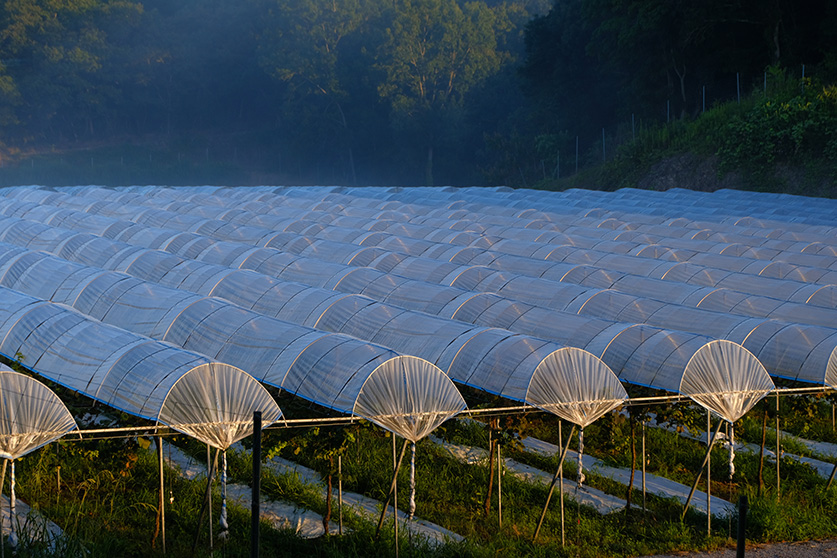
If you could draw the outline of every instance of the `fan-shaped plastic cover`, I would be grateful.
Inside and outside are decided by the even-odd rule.
[[[40,382],[30,377],[13,371],[0,363],[0,458],[17,459],[59,438],[78,427],[64,404],[53,391]]]
[[[424,359],[410,356],[398,356],[387,361],[376,368],[366,380],[357,397],[353,413],[366,419],[413,442],[422,439],[447,419],[463,411],[467,407],[464,399],[445,373],[437,367]]]
[[[715,340],[705,345],[695,353],[687,365],[681,383],[680,392],[689,397],[729,422],[734,422],[740,418],[775,387],[764,367],[752,353],[740,345],[726,340]]]
[[[281,410],[264,387],[248,374],[237,368],[221,363],[213,362],[197,366],[179,378],[167,395],[158,417],[159,422],[217,448],[224,449],[253,432],[253,412],[262,411],[262,425],[268,426],[280,418]]]
[[[627,393],[612,370],[599,359],[589,352],[574,348],[565,348],[553,352],[539,364],[532,377],[526,396],[527,402],[584,428],[606,413],[620,406],[627,397]]]
[[[824,379],[824,383],[833,389],[837,389],[837,348],[831,351],[826,367],[826,373]]]

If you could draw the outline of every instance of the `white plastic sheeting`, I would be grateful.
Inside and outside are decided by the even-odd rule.
[[[0,363],[0,458],[9,459],[16,459],[58,439],[77,428],[75,421],[65,405],[54,392],[45,385],[32,377],[16,372]]]
[[[204,297],[185,291],[167,288],[122,274],[73,263],[39,252],[31,252],[0,243],[0,257],[7,262],[0,269],[0,284],[41,296],[51,293],[51,300],[68,304],[87,315],[125,330],[165,341],[241,368],[257,371],[260,380],[332,409],[366,418],[408,438],[427,433],[442,422],[466,408],[464,401],[447,376],[435,366],[420,359],[399,355],[386,347],[371,345],[346,336],[325,333],[280,321],[236,306],[223,300]],[[212,368],[201,368],[194,371],[195,378],[188,384],[176,383],[173,392],[201,390],[225,380]],[[169,408],[163,422],[183,422],[183,408]],[[249,385],[237,403],[257,398]],[[173,401],[190,400],[187,393],[179,394]],[[206,415],[198,423],[212,423],[216,420]],[[238,439],[237,433],[227,432],[226,436]],[[382,390],[388,390],[389,398],[380,396]],[[205,386],[201,384],[200,374],[205,376]]]
[[[389,272],[452,284],[467,289],[487,292],[496,291],[507,297],[517,298],[563,310],[569,310],[608,320],[651,324],[657,327],[706,333],[711,337],[750,342],[749,331],[763,323],[728,317],[718,313],[674,305],[621,293],[554,282],[476,267],[461,267],[428,259],[395,257],[390,264],[386,256],[370,263]],[[247,267],[285,279],[350,291],[350,275],[344,266],[271,250],[245,247],[239,244],[213,240],[191,233],[179,235],[173,232],[168,234],[154,234],[154,238],[167,239],[163,244],[170,250],[180,254],[225,264]],[[795,354],[793,360],[776,358],[777,353],[768,345],[758,345],[756,336],[751,342],[773,375],[822,383],[830,356],[821,353],[836,338],[823,343],[821,350]],[[804,342],[811,338],[810,333],[785,327],[785,337],[795,330]],[[261,238],[270,236],[266,230],[254,235]],[[628,304],[633,306],[631,314],[622,312]],[[223,272],[213,275],[207,272],[206,277],[219,277]],[[329,250],[329,254],[340,254],[336,248]],[[680,351],[681,359],[691,356]],[[174,216],[168,216],[166,222],[175,221]],[[368,278],[353,283],[369,283]],[[141,212],[141,208],[133,208],[134,213]],[[646,386],[649,382],[636,381]],[[126,206],[119,204],[122,211]]]
[[[793,302],[830,305],[837,295],[834,287],[812,285],[767,277],[758,277],[696,266],[696,270],[705,269],[706,273],[676,271],[684,268],[670,269],[676,262],[658,264],[648,259],[621,255],[623,251],[613,254],[585,251],[575,247],[571,253],[554,249],[544,257],[553,261],[555,254],[574,263],[597,263],[601,266],[561,264],[527,258],[510,259],[507,253],[491,255],[484,249],[473,248],[450,252],[425,250],[429,255],[457,262],[474,263],[475,257],[502,269],[513,268],[515,273],[577,283],[597,288],[611,288],[680,304],[697,304],[712,309],[749,315],[792,320],[806,319],[813,325],[830,325],[834,319],[834,310],[815,312]],[[376,252],[338,245],[324,245],[320,240],[301,243],[298,235],[281,234],[272,236],[269,230],[240,225],[236,227],[207,220],[196,215],[197,222],[205,222],[199,226],[216,236],[289,249],[295,253],[367,266]],[[432,281],[454,276],[456,266],[431,270],[429,262],[404,261],[404,256],[393,261],[394,252],[387,259],[370,263],[380,269],[384,266],[386,270]],[[753,293],[749,298],[739,292],[723,297],[705,297],[711,290],[702,289],[700,285],[720,287],[728,293],[732,288]],[[389,233],[402,231],[406,233],[431,235],[436,229],[430,227],[420,228],[421,233],[400,223],[386,228]],[[121,214],[127,208],[111,203],[97,205],[95,211],[109,210],[113,214]],[[777,305],[763,294],[787,296],[788,301]],[[221,217],[237,219],[247,213],[240,209],[234,213],[227,211]],[[360,238],[355,234],[352,241],[369,245],[371,236],[367,235]],[[687,282],[695,279],[697,286],[691,287],[677,282],[678,277]],[[180,204],[179,209],[208,213],[199,207],[184,207]],[[361,223],[367,229],[373,227],[373,220]],[[504,242],[491,242],[492,252]],[[650,271],[658,276],[641,277]],[[324,234],[324,229],[317,229],[316,235]],[[238,230],[256,231],[248,235]],[[161,221],[174,222],[173,216]],[[348,233],[342,232],[342,237],[345,241]],[[515,229],[521,232],[532,232],[525,229]],[[645,263],[653,264],[650,269]]]
[[[253,434],[253,412],[261,409],[263,425],[268,426],[277,420],[281,415],[278,407],[268,392],[251,377],[235,367],[217,362],[208,362],[195,367],[177,379],[166,395],[157,418],[158,422],[171,426],[177,430],[207,443],[211,446],[225,450],[237,441]]]
[[[393,421],[392,416],[406,416],[403,421],[427,422],[434,426],[463,409],[464,403],[446,376],[431,364],[411,367],[406,388],[421,386],[417,393],[399,393],[400,381],[383,387],[380,380],[365,380],[364,372],[385,378],[396,363],[409,363],[407,356],[388,364],[374,354],[383,350],[349,338],[317,332],[256,315],[217,299],[199,298],[192,294],[181,303],[172,303],[184,294],[118,274],[92,270],[37,253],[23,253],[7,244],[2,246],[11,256],[5,274],[0,267],[0,282],[19,287],[23,283],[14,271],[18,260],[37,276],[49,276],[61,293],[63,282],[79,276],[94,278],[85,286],[78,286],[79,294],[69,297],[77,308],[96,317],[135,331],[143,325],[147,332],[166,332],[161,338],[225,361],[265,367],[259,378],[317,403],[346,412],[364,410],[364,417],[383,425]],[[455,380],[519,401],[526,401],[525,387],[542,361],[558,350],[578,351],[508,332],[466,325],[377,303],[364,297],[353,297],[264,280],[267,290],[257,296],[261,310],[318,324],[321,329],[346,332],[416,355],[429,357]],[[595,359],[598,365],[585,362],[605,381],[617,381],[610,370]],[[220,272],[203,273],[201,266],[189,268],[199,276],[222,276]],[[398,432],[408,438],[416,436],[404,422]],[[366,382],[367,397],[360,403],[359,382]],[[411,417],[409,409],[418,405],[424,417]],[[390,397],[370,397],[382,389],[390,390]],[[426,377],[420,383],[416,378],[417,369]],[[304,338],[305,342],[294,343],[295,337]],[[184,283],[178,274],[174,284]],[[241,290],[232,287],[228,296]],[[219,283],[208,288],[217,292]],[[86,301],[95,301],[96,309]]]
[[[684,363],[699,351],[698,336],[741,342],[761,360],[773,375],[832,385],[835,344],[827,313],[815,314],[789,300],[777,305],[766,294],[794,297],[809,287],[792,282],[749,281],[770,291],[752,297],[735,290],[747,287],[747,278],[696,267],[724,280],[724,288],[688,285],[671,272],[663,282],[645,282],[627,266],[634,262],[644,274],[651,254],[712,254],[712,247],[724,241],[721,257],[732,251],[731,240],[746,246],[747,237],[759,238],[752,222],[734,231],[689,230],[681,220],[645,215],[631,221],[614,211],[590,209],[588,201],[608,198],[608,194],[592,193],[585,198],[574,192],[558,194],[515,192],[504,189],[346,189],[330,188],[176,189],[142,187],[116,191],[80,187],[59,193],[26,191],[19,199],[131,219],[139,223],[191,231],[179,237],[160,231],[142,232],[132,225],[94,218],[86,230],[121,240],[140,237],[183,256],[252,269],[324,287],[346,289],[360,282],[334,262],[373,266],[384,273],[373,278],[380,292],[395,274],[526,300],[531,304],[582,313],[584,318],[655,325],[622,329],[605,342],[604,332],[588,341],[608,349],[600,354],[638,370],[641,361],[658,363],[645,382],[670,385],[684,378]],[[523,255],[521,242],[539,243],[550,252],[539,255],[545,262],[529,262],[540,274],[556,256],[572,263],[566,274],[583,285],[566,285],[518,273],[500,272],[487,267],[461,267],[432,259],[449,258],[472,244],[471,254],[483,258],[494,245],[534,259],[535,251]],[[798,242],[784,232],[771,232],[751,246],[761,255],[787,256]],[[434,303],[440,313],[465,300],[449,291],[437,291]],[[809,263],[826,264],[827,245],[821,242],[817,247],[805,246]],[[81,220],[65,210],[49,217],[51,226]],[[730,310],[757,317],[781,316],[785,323],[762,319],[733,318],[724,314]],[[680,373],[666,371],[667,355],[676,355]],[[252,246],[280,246],[289,253],[278,254],[256,249]],[[513,318],[517,323],[535,325],[535,310],[528,310],[529,318]],[[252,245],[235,249],[217,244],[217,239]],[[497,322],[480,322],[494,327],[514,314],[492,314]],[[618,347],[627,345],[630,338],[638,340],[634,354]],[[671,246],[646,244],[659,238],[671,238]],[[727,272],[739,273],[728,258],[723,260]],[[509,259],[516,272],[522,271],[522,261]],[[826,290],[818,287],[805,303],[822,294]],[[702,305],[698,308],[676,305],[673,301]],[[215,243],[199,238],[200,234],[216,237]],[[215,282],[217,276],[207,276],[204,285]],[[416,302],[431,292],[424,287]],[[312,258],[329,258],[333,263],[317,262]],[[633,191],[618,199],[636,198]],[[588,252],[569,250],[582,245]],[[556,251],[555,242],[568,244]],[[792,236],[808,234],[796,229]],[[670,231],[659,231],[663,222]],[[403,290],[404,305],[410,301]]]
[[[445,375],[431,372],[439,370],[430,363],[422,359],[401,356],[394,358],[379,366],[365,381],[355,402],[354,413],[363,417],[367,417],[386,429],[395,432],[406,439],[415,442],[425,437],[449,417],[465,408],[465,403],[462,397]],[[449,403],[447,408],[440,408],[440,401]],[[391,409],[388,414],[380,411],[386,408]],[[429,394],[435,395],[433,400],[426,396]]]
[[[11,359],[20,354],[25,366],[44,377],[132,415],[160,422],[211,445],[222,449],[251,432],[253,411],[261,410],[265,426],[282,416],[279,408],[267,392],[249,375],[231,366],[213,362],[206,357],[125,331],[88,318],[62,305],[43,301],[0,286],[0,353]],[[248,394],[250,399],[242,399],[241,394]],[[208,377],[216,381],[205,384]]]
[[[615,376],[602,373],[595,369],[603,364],[596,357],[585,351],[573,351],[565,349],[552,354],[540,364],[529,385],[526,399],[534,405],[573,423],[583,429],[608,412],[620,407],[627,397],[627,393]]]
[[[507,321],[514,316],[514,322],[526,332],[595,351],[623,380],[673,391],[678,390],[686,364],[694,352],[710,340],[699,336],[656,331],[645,327],[646,334],[634,335],[638,328],[625,332],[625,326],[613,327],[614,323],[573,315],[561,315],[549,310],[500,299],[493,305],[502,311],[487,311],[484,303],[491,294],[467,298],[456,310],[455,317],[467,321],[483,319]],[[274,304],[285,312],[290,308],[301,308],[299,316],[318,317],[321,311],[317,307],[326,309],[317,323],[329,330],[341,330],[366,339],[373,339],[375,330],[387,333],[386,339],[374,339],[392,346],[392,334],[398,330],[394,325],[393,313],[397,312],[406,316],[413,330],[401,338],[400,349],[428,356],[414,345],[423,342],[428,336],[416,335],[415,331],[434,331],[446,347],[448,343],[441,332],[448,325],[437,322],[437,326],[421,325],[429,319],[393,309],[386,310],[386,330],[370,327],[369,312],[362,316],[341,310],[340,306],[349,308],[357,303],[350,299],[318,293],[296,287],[291,298],[300,298],[293,303],[286,300]],[[234,255],[242,252],[236,246],[228,243],[208,241],[205,237],[192,236],[175,251],[188,250],[200,241],[203,247],[197,254],[208,253],[213,260],[228,263],[233,256],[223,256],[222,246]],[[221,286],[234,276],[228,275],[213,288],[213,293],[229,297],[241,296],[253,287],[254,278],[242,278],[247,284],[237,281],[231,290]],[[269,285],[271,293],[253,293],[251,300],[258,300],[264,309],[270,306],[265,300],[279,295],[279,290],[288,290],[289,284]],[[407,305],[429,299],[412,284],[408,290],[414,298],[397,300]],[[100,242],[96,244],[105,254],[117,251]],[[723,392],[716,382],[713,386],[719,398]],[[339,289],[346,287],[347,275],[338,284]],[[462,377],[452,367],[449,371],[456,379]],[[360,280],[357,284],[370,285],[372,281]],[[334,316],[340,316],[337,327],[333,325]],[[448,302],[461,297],[455,296],[442,299]],[[656,350],[665,345],[669,347],[666,352]],[[425,285],[424,292],[428,295],[431,285]],[[489,320],[485,325],[501,325]],[[184,235],[173,235],[177,242]],[[322,302],[311,303],[312,296]],[[137,262],[145,258],[146,254],[138,258]],[[548,327],[560,323],[561,327]],[[440,299],[434,295],[429,300]]]
[[[680,391],[730,423],[734,423],[775,387],[766,374],[762,365],[752,354],[733,343],[719,340],[706,345],[694,354],[687,366],[681,385]],[[722,397],[719,390],[724,390]]]

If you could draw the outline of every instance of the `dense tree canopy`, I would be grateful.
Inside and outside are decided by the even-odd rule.
[[[705,0],[273,0],[7,0],[0,4],[0,125],[3,154],[131,143],[153,144],[194,159],[232,161],[253,171],[253,181],[363,184],[524,183],[556,165],[558,153],[569,151],[579,135],[586,146],[633,115],[649,120],[671,118],[694,118],[701,110],[705,90],[708,104],[735,96],[737,80],[746,89],[759,82],[768,66],[782,66],[832,81],[837,73],[837,5],[827,0]]]
[[[539,105],[570,128],[578,125],[578,118],[599,114],[594,124],[610,124],[636,113],[646,116],[665,114],[666,103],[670,103],[672,117],[695,115],[702,109],[704,89],[710,104],[714,99],[725,100],[736,93],[736,75],[744,88],[761,79],[768,65],[777,65],[798,69],[804,64],[828,81],[837,69],[833,39],[837,28],[837,6],[828,0],[777,0],[767,3],[757,0],[708,0],[697,2],[686,0],[558,0],[548,14],[535,18],[529,25],[527,39],[527,58],[522,74]],[[561,106],[549,108],[549,97]]]

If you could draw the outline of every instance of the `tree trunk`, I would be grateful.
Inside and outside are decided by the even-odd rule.
[[[349,138],[347,149],[348,159],[350,169],[352,184],[357,186],[357,179],[354,158],[353,149]],[[344,137],[350,136],[348,123],[343,109],[341,103],[335,103],[340,114],[342,126],[344,130]]]
[[[354,159],[353,150],[351,146],[348,149],[348,153],[350,169],[351,175],[352,185],[357,186],[357,178]]]
[[[781,20],[778,20],[775,25],[773,34],[774,52],[774,64],[778,65],[780,61],[781,57],[781,52],[779,39],[780,31]]]
[[[429,145],[427,151],[427,156],[425,172],[426,180],[426,186],[434,186],[433,171],[433,146]]]
[[[686,112],[686,102],[687,98],[686,93],[686,86],[685,82],[686,72],[687,69],[685,63],[681,72],[672,54],[673,69],[678,78],[680,86],[680,91],[682,103],[681,115],[681,119],[685,116]]]

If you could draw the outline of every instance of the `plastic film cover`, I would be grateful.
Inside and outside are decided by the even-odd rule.
[[[369,420],[409,440],[415,442],[425,437],[445,420],[463,411],[467,407],[464,400],[449,378],[439,369],[423,359],[407,356],[401,356],[389,360],[377,367],[366,380],[358,395],[353,413]]]
[[[532,377],[526,395],[527,402],[584,428],[606,413],[621,406],[627,398],[627,394],[616,376],[603,362],[587,351],[571,348],[565,348],[552,353],[540,363]]]

